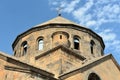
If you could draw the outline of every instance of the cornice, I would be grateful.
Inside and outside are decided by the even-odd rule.
[[[38,31],[45,29],[52,28],[69,28],[74,29],[87,33],[91,35],[100,41],[101,44],[104,50],[105,47],[102,37],[101,37],[90,29],[83,27],[73,24],[59,24],[55,23],[57,24],[53,23],[55,24],[49,24],[35,27],[33,27],[22,33],[18,35],[12,45],[13,49],[14,49],[15,46],[20,39],[25,36],[33,32]]]

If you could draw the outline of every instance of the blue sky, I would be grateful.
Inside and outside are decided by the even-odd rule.
[[[11,46],[13,42],[17,35],[27,30],[36,25],[53,18],[57,16],[57,11],[55,10],[59,7],[63,8],[62,9],[62,16],[75,22],[83,26],[87,27],[91,29],[101,36],[102,36],[106,46],[105,50],[105,54],[109,54],[112,53],[115,58],[118,62],[120,65],[120,38],[119,34],[120,30],[120,0],[0,0],[0,51],[7,53],[12,55],[12,48]]]

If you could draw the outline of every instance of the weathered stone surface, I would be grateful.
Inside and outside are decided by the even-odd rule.
[[[98,80],[119,80],[120,78],[120,68],[119,66],[111,55],[104,56],[104,48],[105,46],[101,37],[95,33],[91,30],[87,28],[80,26],[79,25],[60,16],[57,17],[49,21],[42,24],[40,24],[36,26],[17,36],[12,46],[14,52],[14,56],[10,56],[0,52],[0,80],[88,80],[90,74],[93,73],[92,75],[95,77],[97,76]],[[39,49],[39,47],[41,48],[43,49]],[[42,40],[41,41],[41,42],[38,41]]]
[[[98,61],[95,63],[89,64],[85,66],[87,67],[83,67],[80,69],[77,70],[79,71],[74,71],[73,73],[64,75],[63,77],[65,78],[64,79],[65,80],[79,80],[77,79],[82,80],[88,80],[89,75],[92,73],[93,73],[97,74],[100,78],[100,80],[119,80],[120,78],[120,71],[118,70],[120,70],[117,66],[116,68],[116,65],[113,60],[112,58],[107,58],[109,57],[107,56],[107,57],[101,60],[102,61]],[[64,76],[66,76],[66,77],[64,77]],[[110,54],[109,56],[110,57]]]

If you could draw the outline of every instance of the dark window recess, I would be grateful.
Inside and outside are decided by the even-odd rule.
[[[98,75],[94,74],[96,73],[91,73],[88,78],[88,80],[101,80]]]
[[[91,54],[93,54],[93,52],[94,44],[95,44],[93,40],[90,42]]]
[[[79,42],[79,39],[78,38],[74,38],[74,49],[80,50],[79,49],[79,44],[80,46]]]
[[[62,39],[62,35],[60,35],[60,39]]]
[[[24,56],[27,52],[27,48],[28,48],[27,42],[24,42],[23,45],[23,54]]]
[[[93,55],[93,46],[91,46],[91,52]]]
[[[23,54],[26,54],[27,50],[27,47],[24,47],[23,50]]]
[[[79,43],[75,42],[74,43],[74,48],[78,50],[79,50]]]

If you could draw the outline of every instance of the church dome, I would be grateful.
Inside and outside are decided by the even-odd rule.
[[[35,56],[38,54],[42,54],[42,52],[49,50],[57,46],[62,45],[74,51],[75,51],[80,54],[87,58],[91,57],[93,54],[94,58],[95,56],[99,56],[103,55],[104,48],[105,46],[103,41],[101,37],[94,32],[92,30],[85,27],[80,26],[80,25],[73,22],[67,19],[60,16],[59,16],[41,24],[39,24],[26,31],[19,35],[17,37],[13,43],[13,45],[12,46],[16,57],[22,57],[28,54],[28,55]]]

